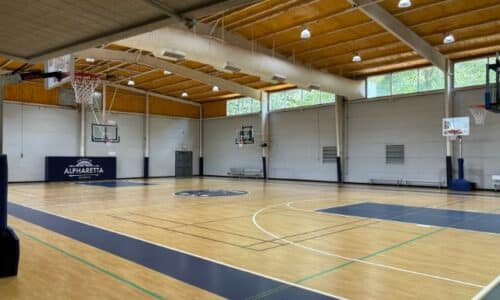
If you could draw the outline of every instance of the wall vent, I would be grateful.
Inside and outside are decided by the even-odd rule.
[[[337,154],[337,147],[335,146],[324,146],[322,149],[322,162],[325,163],[334,163],[336,162]]]
[[[404,164],[405,154],[405,146],[400,144],[398,145],[386,145],[386,164]]]

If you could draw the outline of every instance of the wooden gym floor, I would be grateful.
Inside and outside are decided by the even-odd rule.
[[[151,185],[108,187],[69,183],[33,184],[10,184],[9,189],[9,223],[16,231],[21,241],[21,260],[19,277],[0,280],[0,299],[156,299],[283,298],[318,299],[325,297],[356,299],[469,299],[500,274],[500,234],[488,229],[463,229],[452,226],[433,226],[406,221],[357,216],[358,210],[371,203],[382,204],[384,211],[405,207],[434,208],[452,218],[451,211],[481,212],[500,220],[500,194],[485,192],[466,194],[449,193],[445,190],[347,185],[340,187],[334,184],[302,182],[243,180],[216,178],[194,179],[155,179],[148,181]],[[248,195],[225,197],[193,197],[173,196],[175,192],[189,189],[224,189],[249,191]],[[327,213],[319,209],[348,206],[347,213]]]

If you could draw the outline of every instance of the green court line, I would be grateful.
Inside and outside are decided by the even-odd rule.
[[[166,298],[137,284],[101,267],[94,264],[80,257],[70,253],[58,247],[29,234],[22,231],[17,228],[16,227],[15,231],[37,242],[58,252],[83,264],[93,269],[103,273],[127,285],[148,295],[158,300],[165,300]]]
[[[411,239],[402,242],[388,247],[364,256],[357,258],[357,260],[365,260],[367,259],[389,251],[409,244],[413,242],[424,238],[429,236],[447,229],[446,226],[427,233],[423,234]],[[343,263],[331,268],[327,269],[315,274],[305,277],[294,282],[294,283],[299,284],[322,276],[329,273],[335,272],[339,270],[352,264],[356,263],[356,261],[350,261]]]

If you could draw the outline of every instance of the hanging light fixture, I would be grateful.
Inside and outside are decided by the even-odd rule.
[[[218,86],[214,85],[212,89],[212,91],[216,93],[216,92],[220,92],[218,91],[220,90]]]
[[[128,80],[128,81],[127,85],[130,86],[134,86],[135,85],[135,81],[133,80]]]
[[[449,33],[447,34],[445,34],[443,41],[444,44],[450,44],[455,42],[455,38],[453,34]]]
[[[91,57],[87,57],[86,59],[85,57],[85,61],[88,63],[94,63],[95,62],[95,58]]]
[[[411,7],[412,3],[411,4],[411,0],[400,0],[398,4],[398,7],[401,8],[406,8]]]
[[[167,70],[164,70],[163,73],[165,76],[171,75],[173,73]]]
[[[309,29],[307,27],[303,27],[303,28],[300,34],[300,38],[303,39],[309,39],[311,37],[311,33]]]
[[[352,61],[358,63],[362,61],[362,59],[358,52],[354,52],[353,54]]]
[[[181,93],[181,97],[186,98],[188,97],[188,93],[185,91]]]

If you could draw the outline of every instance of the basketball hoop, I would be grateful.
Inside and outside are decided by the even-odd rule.
[[[476,126],[477,125],[484,125],[485,121],[486,114],[487,110],[486,110],[484,105],[474,105],[469,108],[470,112],[474,118]]]
[[[461,136],[462,132],[463,133],[461,129],[451,129],[447,131],[449,135],[447,136],[451,139],[450,140],[454,141],[458,138],[457,137]]]
[[[75,94],[75,98],[77,103],[81,103],[92,104],[93,100],[93,94],[95,90],[100,83],[100,80],[98,76],[88,73],[78,72],[73,75],[72,84]]]

